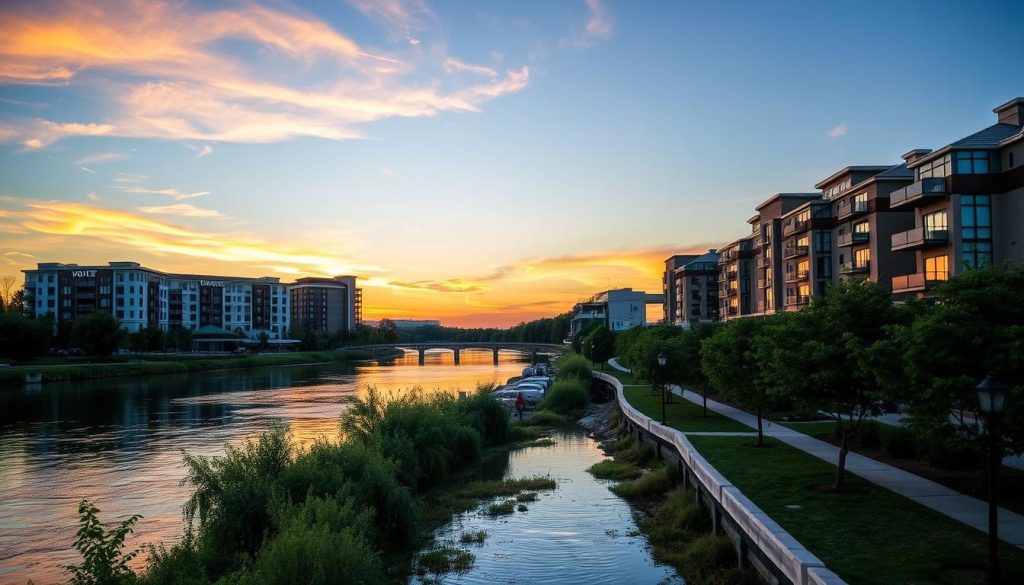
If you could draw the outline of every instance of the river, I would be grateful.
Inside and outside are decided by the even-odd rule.
[[[79,560],[71,546],[76,528],[77,502],[86,496],[101,508],[101,519],[109,523],[135,513],[144,515],[128,545],[177,541],[183,530],[181,507],[190,489],[179,484],[185,473],[181,461],[182,450],[201,455],[221,455],[226,444],[237,444],[279,422],[287,423],[298,442],[306,444],[320,436],[336,436],[339,413],[371,385],[387,393],[415,387],[451,392],[474,388],[478,383],[501,382],[521,372],[525,357],[503,352],[496,366],[489,351],[464,351],[457,367],[450,352],[428,352],[425,365],[420,366],[415,351],[383,363],[314,365],[135,378],[117,378],[53,384],[0,392],[0,584],[53,583],[62,579],[61,566]],[[534,448],[512,455],[508,473],[531,474],[538,464],[559,478],[559,489],[532,505],[522,518],[541,516],[549,502],[564,508],[576,498],[600,498],[576,509],[581,518],[618,502],[617,531],[585,536],[625,545],[639,559],[626,566],[655,567],[638,538],[624,536],[634,530],[627,507],[581,470],[601,458],[591,440],[564,436],[551,449]],[[508,540],[502,537],[485,544],[476,566],[489,567],[488,558],[498,558],[486,548]],[[585,496],[576,489],[586,482],[601,489]],[[667,568],[658,567],[642,575],[672,574]],[[565,531],[546,528],[558,540]],[[560,516],[573,529],[573,516]],[[550,455],[561,452],[560,465]],[[473,580],[472,574],[457,578]]]

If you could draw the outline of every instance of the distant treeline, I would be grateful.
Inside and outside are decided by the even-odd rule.
[[[354,345],[402,342],[411,343],[431,341],[472,342],[560,343],[569,336],[571,314],[567,312],[552,318],[546,318],[520,323],[507,329],[495,328],[463,328],[428,325],[410,329],[398,329],[390,319],[382,319],[376,327],[361,326],[353,336],[345,341]],[[302,339],[301,334],[295,338]]]

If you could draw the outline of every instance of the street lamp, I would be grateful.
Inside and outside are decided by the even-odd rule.
[[[665,384],[663,382],[661,388],[661,424],[666,425],[666,409]],[[667,354],[663,351],[658,354],[657,360],[659,367],[659,378],[662,378],[664,368],[667,361]]]
[[[588,356],[592,362],[593,364],[594,362],[594,342],[592,339],[589,343],[589,351]]]
[[[989,492],[988,496],[989,546],[989,556],[985,582],[991,585],[995,585],[1000,582],[1001,574],[998,552],[999,545],[997,515],[998,510],[997,495],[997,475],[1002,462],[1002,452],[1000,442],[999,427],[1006,405],[1010,387],[994,375],[988,374],[976,387],[979,408],[978,413],[983,418],[988,437],[988,474]]]

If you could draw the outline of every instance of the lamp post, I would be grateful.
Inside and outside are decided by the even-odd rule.
[[[998,471],[1001,466],[1002,454],[1000,442],[1000,422],[1005,409],[1010,387],[994,375],[990,374],[976,386],[979,407],[977,412],[984,421],[988,440],[988,489],[989,555],[985,581],[989,585],[995,585],[1000,582],[1001,574],[998,552],[999,541],[997,515],[998,511],[997,494],[997,485]]]
[[[666,406],[665,385],[662,381],[661,388],[661,424],[666,425]],[[659,379],[661,379],[663,375],[663,371],[667,361],[667,356],[664,351],[663,351],[658,354],[657,360],[659,367]]]
[[[589,352],[588,356],[592,363],[595,363],[594,356],[594,342],[592,339],[589,343]]]

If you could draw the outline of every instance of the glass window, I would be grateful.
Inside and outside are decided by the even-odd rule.
[[[859,267],[863,267],[867,266],[870,260],[870,248],[863,248],[855,251],[854,254],[854,262],[855,266]]]
[[[870,226],[869,222],[865,221],[855,224],[853,227],[853,233],[870,233]]]
[[[989,266],[992,264],[992,242],[964,242],[962,245],[962,258],[965,269],[975,268]]]
[[[948,256],[944,255],[925,259],[925,279],[931,281],[945,281],[949,279],[948,264]]]
[[[987,151],[961,151],[956,153],[957,171],[958,174],[989,174],[989,155]]]
[[[941,210],[926,215],[922,217],[922,221],[926,234],[935,232],[948,230],[948,220],[946,210]]]
[[[963,195],[961,199],[961,223],[962,227],[961,237],[965,240],[985,240],[991,238],[991,208],[989,195]]]
[[[951,173],[951,159],[949,155],[946,156],[921,166],[918,170],[918,180],[926,178],[936,177],[940,178],[949,176]]]

